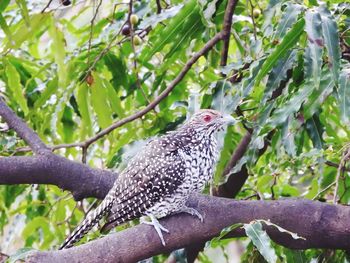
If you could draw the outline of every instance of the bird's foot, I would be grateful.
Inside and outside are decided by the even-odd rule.
[[[195,216],[202,222],[204,221],[203,217],[196,209],[186,206],[182,207],[178,212],[180,213],[181,212],[187,213],[193,216]]]
[[[166,246],[163,236],[162,231],[168,233],[169,233],[169,230],[162,226],[154,215],[148,215],[148,217],[152,220],[150,221],[146,221],[146,219],[142,217],[140,219],[140,223],[150,225],[152,225],[155,229],[159,237],[160,238],[163,245],[164,246]]]

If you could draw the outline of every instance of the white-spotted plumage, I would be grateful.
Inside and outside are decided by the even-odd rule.
[[[202,191],[206,183],[211,180],[218,154],[217,143],[214,135],[222,126],[233,119],[213,110],[201,110],[180,128],[148,143],[140,153],[130,160],[127,167],[118,177],[114,185],[100,205],[90,214],[86,218],[66,240],[60,249],[71,247],[75,243],[81,239],[103,216],[107,215],[107,223],[103,226],[102,231],[106,231],[127,221],[144,216],[150,216],[153,222],[157,218],[161,218],[173,213],[177,213],[183,211],[201,217],[199,213],[191,208],[187,208],[185,204],[190,193]],[[158,235],[160,230],[156,228]],[[159,236],[163,243],[163,237]]]

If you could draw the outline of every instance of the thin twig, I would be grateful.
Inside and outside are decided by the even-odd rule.
[[[160,14],[162,10],[162,9],[161,5],[160,0],[156,0],[157,10],[157,14]]]
[[[87,147],[83,146],[82,149],[82,163],[86,164],[87,156]]]
[[[84,77],[82,80],[82,81],[86,81],[85,80],[89,75],[94,68],[97,63],[111,48],[111,47],[115,45],[114,42],[117,38],[121,32],[123,28],[127,22],[123,23],[118,32],[113,36],[112,40],[108,43],[107,47],[104,48],[95,58],[93,62],[90,66],[86,72]]]
[[[95,20],[97,16],[98,12],[99,9],[102,4],[102,0],[100,0],[97,6],[94,14],[92,20],[91,18],[90,27],[90,34],[88,44],[88,64],[90,64],[90,60],[91,46],[93,35],[93,29]]]
[[[349,159],[350,155],[350,148],[346,148],[343,152],[342,157],[340,161],[339,166],[337,170],[337,173],[335,183],[335,187],[333,199],[333,203],[336,204],[337,204],[338,200],[337,201],[337,196],[339,185],[339,181],[342,173],[344,173],[344,169],[346,161]]]
[[[320,195],[326,191],[333,186],[336,182],[335,181],[333,182],[323,189],[318,192],[312,199],[313,200],[314,200]]]
[[[44,13],[48,7],[49,7],[52,2],[52,0],[49,0],[47,4],[43,9],[41,12],[42,13]]]
[[[332,167],[338,168],[339,166],[339,164],[334,162],[329,161],[325,161],[325,164]],[[344,171],[350,172],[350,169],[346,167],[343,167]]]
[[[246,0],[249,1],[251,7],[250,9],[250,13],[253,25],[253,31],[255,42],[257,39],[257,34],[256,25],[254,17],[253,9],[254,7],[251,0]]]
[[[146,94],[142,87],[138,72],[137,59],[136,53],[136,49],[134,39],[135,32],[134,31],[134,27],[133,22],[132,24],[130,20],[133,10],[133,2],[134,1],[130,0],[129,4],[128,21],[129,26],[130,30],[130,34],[131,44],[133,52],[133,63],[134,71],[136,78],[136,84],[142,95],[147,102],[148,103],[150,103],[149,99],[148,99]]]

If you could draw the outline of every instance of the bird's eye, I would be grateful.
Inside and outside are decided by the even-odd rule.
[[[210,122],[212,118],[211,116],[207,114],[207,115],[204,116],[203,119],[205,122]]]

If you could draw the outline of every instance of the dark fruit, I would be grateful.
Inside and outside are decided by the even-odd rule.
[[[122,29],[122,33],[123,35],[128,36],[130,33],[130,26],[128,25],[124,25],[124,27]]]

